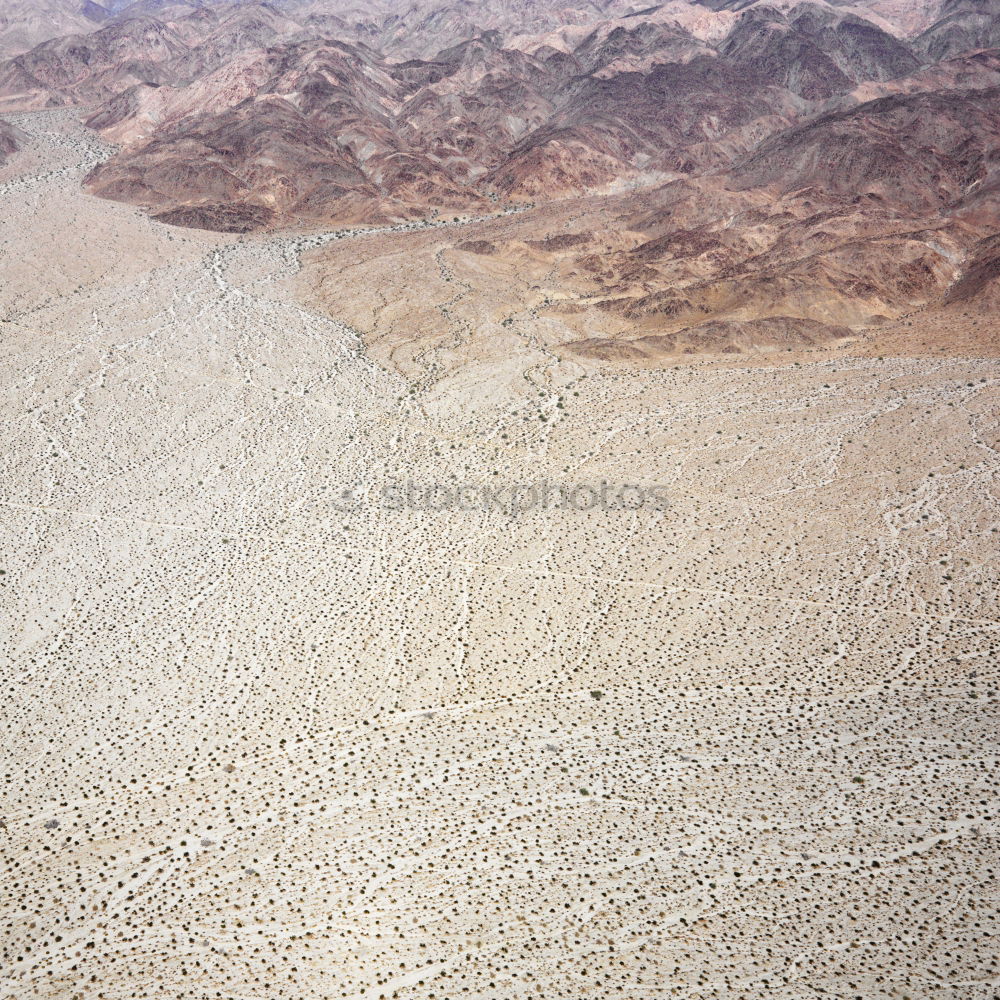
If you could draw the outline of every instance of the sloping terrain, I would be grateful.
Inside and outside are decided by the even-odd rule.
[[[619,358],[784,348],[865,339],[866,332],[944,302],[996,222],[999,53],[930,44],[972,17],[980,32],[991,11],[958,5],[912,17],[899,7],[848,8],[808,2],[778,6],[761,3],[579,11],[558,24],[524,19],[524,10],[501,7],[464,39],[458,8],[412,8],[361,22],[344,11],[299,4],[181,11],[164,28],[171,45],[125,81],[114,58],[93,61],[74,98],[118,91],[90,114],[89,124],[123,149],[86,178],[88,191],[140,205],[165,223],[232,232],[460,217],[583,196],[587,214],[603,215],[580,244],[551,254],[536,246],[522,261],[550,291],[532,307],[551,324],[551,342]],[[460,41],[418,54],[424,14],[431,12]],[[549,235],[530,207],[520,239],[527,248]],[[495,290],[498,316],[516,306],[504,287]],[[493,257],[521,256],[516,241],[503,243]],[[448,326],[436,315],[426,333],[434,337]],[[105,30],[135,32],[139,21]]]
[[[49,39],[69,34],[93,32],[113,15],[109,8],[92,0],[5,0],[0,13],[0,58],[8,58],[29,50]]]
[[[846,7],[820,2],[694,6],[676,1],[639,10],[616,4],[556,10],[545,5],[501,4],[473,23],[471,6],[425,4],[359,13],[337,3],[132,5],[92,34],[54,39],[0,66],[0,108],[98,103],[89,123],[124,148],[88,180],[93,192],[145,206],[159,217],[188,225],[243,228],[401,219],[450,210],[481,211],[487,202],[528,201],[639,186],[727,169],[744,158],[812,142],[809,127],[830,128],[831,105],[901,92],[928,94],[912,111],[927,116],[926,131],[947,126],[950,100],[960,105],[969,86],[986,86],[988,73],[967,50],[987,45],[996,14],[988,4],[953,4],[915,20],[890,4]],[[847,142],[840,184],[851,190],[867,168],[891,172],[902,164],[882,142],[876,121],[854,116],[855,140],[882,163],[869,163]],[[992,122],[977,120],[970,128],[992,130]],[[763,176],[741,166],[745,179]]]
[[[995,183],[1000,160],[1000,88],[928,92],[883,98],[847,111],[827,115],[764,141],[734,168],[734,176],[744,186],[772,186],[785,193],[808,187],[849,198],[873,198],[896,207],[926,212],[956,207],[974,188]]]
[[[966,51],[1000,47],[1000,4],[995,0],[945,0],[939,11],[939,18],[914,40],[914,47],[932,60],[938,60]]]
[[[6,122],[0,121],[0,167],[4,164],[8,156],[19,148],[19,136],[17,130]]]

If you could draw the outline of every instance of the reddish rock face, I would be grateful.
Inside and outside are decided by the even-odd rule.
[[[773,185],[787,191],[810,187],[844,196],[871,196],[896,204],[934,211],[961,202],[973,186],[994,179],[1000,157],[1000,87],[987,89],[930,92],[887,97],[825,116],[771,137],[735,166],[733,174],[745,186]]]
[[[449,3],[380,4],[363,17],[332,0],[289,0],[281,5],[145,1],[120,9],[89,9],[89,31],[57,37],[0,64],[0,108],[94,105],[88,124],[122,149],[87,178],[88,189],[101,196],[142,205],[163,222],[240,232],[269,227],[406,219],[443,211],[486,212],[499,203],[613,193],[696,177],[713,178],[718,189],[813,190],[818,198],[858,199],[856,211],[893,206],[928,215],[960,206],[972,187],[991,192],[998,121],[993,109],[1000,80],[996,53],[965,51],[994,43],[1000,0],[951,0],[938,12],[936,4],[871,0],[847,9],[808,0],[785,10],[760,2],[675,3],[636,12],[621,0],[569,10],[551,4],[501,3],[473,19],[465,7]],[[694,256],[716,237],[691,232],[670,237]],[[648,246],[629,263],[628,273],[638,278],[639,257],[658,252]]]
[[[51,38],[77,33],[86,33],[96,30],[113,17],[109,4],[103,4],[87,0],[5,0],[0,13],[0,58],[8,58],[29,50]]]

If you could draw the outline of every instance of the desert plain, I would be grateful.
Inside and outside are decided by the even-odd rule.
[[[131,205],[97,199],[81,182],[112,150],[69,108],[4,115],[22,140],[0,172],[0,364],[5,445],[0,462],[0,637],[4,776],[0,809],[0,998],[302,1000],[309,998],[862,998],[992,1000],[998,995],[998,463],[1000,380],[994,313],[921,309],[839,338],[739,350],[617,350],[593,312],[550,308],[583,280],[557,251],[584,229],[592,241],[608,202],[565,198],[518,210],[347,230],[232,234],[167,227]],[[538,485],[659,487],[668,503],[615,508],[385,505],[386,484]],[[618,224],[608,227],[609,252],[638,242]]]

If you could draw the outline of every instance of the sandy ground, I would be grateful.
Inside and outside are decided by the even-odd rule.
[[[3,741],[0,997],[121,998],[709,998],[994,998],[1000,986],[997,939],[998,361],[981,358],[823,355],[758,365],[708,360],[629,371],[560,360],[525,315],[506,328],[456,324],[445,338],[377,337],[318,306],[299,258],[310,239],[225,236],[156,226],[135,210],[81,194],[80,178],[106,151],[64,111],[17,116],[33,143],[0,174],[0,349],[6,446],[0,459],[0,629]],[[668,503],[601,509],[391,509],[384,490],[411,480],[419,487],[591,486],[659,487]],[[368,313],[395,308],[392,278],[372,249],[367,281],[356,256],[374,237],[343,239],[352,266],[323,279],[348,282]],[[451,309],[457,289],[446,249],[463,228],[386,236],[439,255],[439,279],[423,291],[425,309]]]

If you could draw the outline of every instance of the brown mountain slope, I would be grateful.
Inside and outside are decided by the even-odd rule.
[[[996,0],[945,0],[941,7],[939,19],[913,41],[914,47],[928,60],[937,61],[966,51],[1000,47],[1000,2]]]
[[[921,64],[908,43],[862,17],[819,0],[791,5],[738,4],[716,13],[679,2],[630,13],[617,3],[566,10],[511,2],[490,11],[471,38],[461,38],[472,9],[465,4],[422,4],[358,15],[343,6],[295,1],[283,5],[211,6],[166,22],[138,47],[177,46],[127,62],[103,52],[75,77],[57,44],[0,72],[0,92],[22,91],[29,64],[55,65],[42,82],[62,99],[109,95],[90,123],[126,149],[91,177],[93,191],[148,205],[159,213],[224,204],[257,205],[251,217],[276,222],[405,217],[436,209],[479,206],[487,199],[533,200],[661,182],[669,178],[727,169],[736,159],[770,151],[765,139],[827,111],[822,102],[858,100],[847,95],[918,78]],[[440,26],[434,57],[398,59],[411,49],[399,42],[404,25],[419,33],[430,23]],[[149,19],[129,21],[97,33],[102,43],[138,30]],[[226,136],[258,130],[252,160]],[[356,100],[360,72],[379,92]],[[326,142],[331,154],[327,178],[316,155]],[[341,38],[298,40],[319,27]],[[184,163],[192,155],[205,157],[205,164]],[[259,115],[240,106],[259,105]]]
[[[734,177],[744,187],[768,185],[785,192],[810,187],[854,199],[865,196],[914,208],[932,210],[960,202],[977,186],[991,181],[1000,165],[1000,88],[961,91],[931,92],[886,97],[846,111],[833,113],[769,138],[734,168]]]
[[[0,67],[0,93],[9,101],[100,102],[87,121],[122,149],[85,182],[97,195],[143,205],[161,222],[229,231],[398,220],[452,213],[488,214],[512,202],[528,208],[515,222],[472,230],[439,262],[469,287],[469,304],[492,302],[488,323],[515,322],[520,308],[544,325],[550,348],[579,357],[640,361],[680,353],[822,350],[903,323],[916,311],[978,309],[993,296],[996,261],[991,237],[1000,226],[1000,52],[963,50],[935,62],[933,38],[947,53],[989,36],[990,5],[983,0],[949,2],[935,20],[928,3],[908,17],[905,5],[736,0],[705,5],[676,0],[651,8],[596,2],[569,8],[509,1],[486,11],[464,3],[377,4],[362,10],[336,0],[290,0],[277,4],[165,3],[143,0],[96,32],[45,44]],[[563,202],[572,221],[552,229],[548,222]]]
[[[16,152],[20,145],[18,132],[13,126],[6,122],[0,120],[0,167],[4,164],[9,156],[13,153]]]
[[[961,350],[992,350],[982,312],[993,308],[1000,289],[996,236],[1000,218],[995,169],[1000,128],[994,118],[998,95],[992,89],[895,95],[779,132],[728,171],[701,174],[635,193],[548,202],[512,221],[474,226],[443,258],[464,294],[440,316],[422,309],[406,290],[424,288],[430,277],[404,266],[397,275],[402,299],[398,310],[356,315],[331,285],[344,282],[338,271],[322,284],[322,296],[389,350],[396,332],[413,326],[393,321],[409,309],[418,310],[422,332],[412,345],[391,347],[391,357],[421,357],[436,336],[450,344],[450,327],[515,330],[524,322],[557,355],[610,363],[646,364],[677,355],[829,350],[852,341],[858,350],[907,350],[912,325]],[[925,336],[912,349],[938,350]],[[869,153],[852,174],[849,159]],[[972,61],[987,70],[995,55]]]
[[[163,4],[145,0],[91,36],[54,40],[0,67],[0,98],[63,102],[102,101],[88,122],[123,149],[89,176],[87,187],[100,196],[141,204],[163,222],[227,230],[403,219],[446,211],[488,212],[496,205],[639,191],[618,216],[635,241],[600,252],[589,244],[561,248],[556,269],[566,269],[567,293],[543,308],[564,320],[578,307],[606,333],[672,338],[689,329],[688,347],[711,340],[746,346],[725,324],[764,321],[755,338],[822,337],[797,321],[860,329],[938,300],[962,276],[961,263],[997,215],[1000,58],[993,52],[966,53],[928,64],[931,37],[957,38],[955,24],[982,26],[990,16],[987,0],[953,0],[926,31],[929,6],[908,20],[901,5],[739,2],[630,8],[617,1],[564,8],[512,0],[486,11],[464,3],[422,3],[354,9],[345,3],[297,0],[276,4]]]
[[[0,58],[8,58],[29,50],[49,39],[73,33],[77,34],[90,32],[98,28],[113,15],[104,5],[90,0],[5,0],[0,9]]]
[[[667,173],[687,173],[729,163],[734,154],[748,150],[760,136],[786,123],[796,109],[785,93],[760,77],[749,76],[714,56],[698,56],[687,62],[657,66],[647,74],[621,73],[608,79],[592,76],[575,79],[561,109],[546,123],[513,148],[503,165],[491,173],[488,181],[506,195],[533,197],[546,193],[559,195],[584,190],[644,171]]]
[[[63,105],[85,105],[112,100],[134,86],[184,85],[195,82],[246,52],[259,53],[276,40],[299,30],[297,24],[266,3],[179,10],[177,18],[129,11],[119,18],[86,36],[72,35],[53,39],[0,65],[0,106],[23,108]]]
[[[908,75],[919,67],[919,61],[908,46],[871,23],[852,15],[842,16],[820,5],[800,4],[784,15],[770,6],[754,7],[744,12],[720,48],[720,53],[736,66],[810,100],[823,99],[848,90],[853,84],[865,80],[884,80]]]
[[[219,206],[242,207],[240,219],[255,220],[258,225],[279,219],[320,220],[382,217],[378,205],[382,199],[395,200],[404,213],[408,205],[471,203],[480,199],[457,186],[449,173],[420,149],[407,145],[391,127],[391,111],[400,105],[402,91],[381,60],[342,43],[309,42],[271,49],[242,65],[237,86],[222,93],[212,85],[161,94],[158,90],[133,91],[90,119],[116,136],[127,135],[122,122],[135,120],[136,110],[155,102],[155,114],[172,124],[96,170],[87,181],[90,189],[102,196],[142,203],[170,220],[196,220],[200,217],[221,218]]]
[[[113,24],[85,36],[72,35],[52,40],[0,66],[0,97],[8,106],[41,107],[59,104],[86,103],[111,97],[135,82],[148,81],[158,84],[166,81],[165,67],[173,61],[179,61],[189,49],[175,28],[150,17]]]
[[[1000,302],[1000,234],[995,234],[984,239],[971,248],[961,278],[952,285],[944,299],[944,306],[961,306],[976,305],[994,309]]]
[[[89,122],[126,149],[91,177],[92,190],[163,212],[226,204],[258,206],[248,217],[284,222],[404,216],[436,208],[477,206],[486,198],[534,199],[661,181],[672,176],[726,168],[768,136],[816,113],[815,101],[849,93],[861,82],[880,83],[912,75],[919,64],[909,48],[877,25],[821,1],[801,3],[783,12],[765,4],[715,14],[680,1],[634,12],[616,0],[566,9],[511,0],[481,15],[472,29],[472,5],[422,3],[363,14],[335,2],[161,5],[145,0],[93,35],[56,39],[0,66],[0,107],[104,102]],[[438,30],[434,57],[399,60],[404,28],[415,38],[434,24]],[[255,143],[229,141],[250,129],[256,132]],[[377,90],[359,98],[361,76]],[[308,38],[318,28],[345,38]]]
[[[443,50],[433,61],[394,64],[368,50],[344,43],[305,42],[249,52],[179,88],[163,80],[193,63],[193,54],[168,57],[145,71],[149,82],[135,83],[111,99],[89,121],[128,148],[92,178],[93,190],[167,211],[184,205],[215,202],[222,192],[191,187],[201,168],[167,160],[203,153],[209,135],[231,171],[242,179],[230,196],[276,207],[272,193],[253,163],[235,163],[244,153],[225,144],[227,131],[245,129],[246,110],[236,111],[241,101],[285,100],[280,148],[285,174],[312,175],[314,129],[334,134],[358,174],[358,198],[377,198],[369,217],[382,217],[383,203],[395,204],[396,215],[410,215],[415,208],[472,206],[491,196],[524,198],[576,192],[617,181],[724,164],[786,121],[794,109],[785,92],[728,65],[689,37],[680,62],[669,62],[681,36],[680,29],[637,28],[584,38],[581,60],[571,53],[506,49],[494,33]],[[280,201],[279,212],[292,214],[310,205],[310,218],[333,217],[331,199],[313,195]],[[624,52],[656,62],[648,73],[617,73],[608,67],[622,61]],[[137,186],[134,179],[155,165],[159,183]],[[256,126],[262,134],[272,129],[272,110],[263,110]],[[370,94],[358,100],[355,85],[365,81]],[[594,65],[597,72],[583,72],[583,62]],[[179,183],[165,183],[171,172]]]

